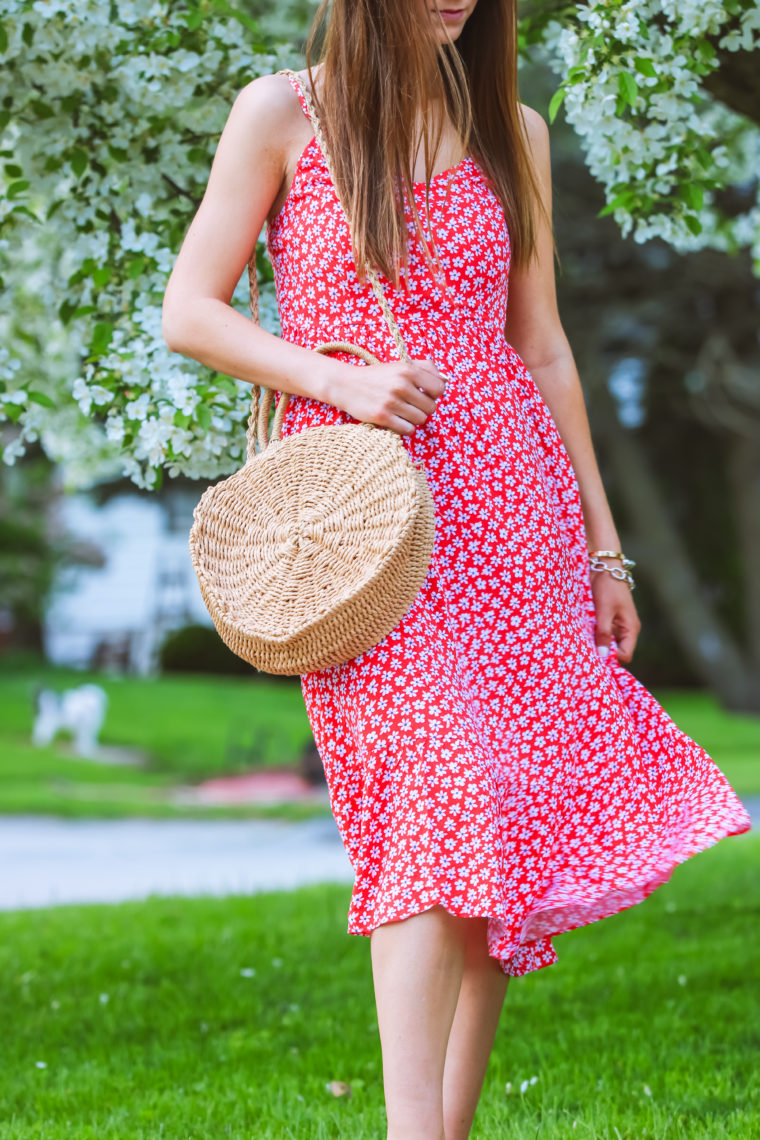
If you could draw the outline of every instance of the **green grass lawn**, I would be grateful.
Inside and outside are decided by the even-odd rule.
[[[0,669],[0,812],[42,813],[76,817],[233,817],[275,814],[298,818],[324,810],[303,804],[273,809],[257,806],[206,808],[174,805],[169,798],[174,787],[217,775],[246,771],[263,766],[296,766],[311,735],[298,680],[289,683],[264,679],[191,675],[154,678],[112,677],[44,666],[29,666]],[[94,680],[106,690],[109,702],[101,743],[135,750],[144,757],[145,767],[107,766],[74,758],[64,738],[47,748],[36,749],[31,743],[33,697],[37,686],[50,686],[59,691]]]
[[[220,774],[248,770],[265,765],[295,765],[311,736],[299,684],[265,679],[190,675],[153,678],[95,676],[73,671],[0,660],[0,812],[33,812],[87,817],[272,814],[270,810],[251,806],[210,810],[176,805],[169,799],[172,787]],[[101,739],[103,744],[133,749],[145,756],[145,768],[113,767],[73,759],[64,742],[47,749],[35,749],[30,742],[34,688],[46,684],[61,690],[90,680],[99,682],[108,693],[109,707]],[[715,758],[741,796],[760,795],[760,718],[725,713],[708,693],[677,691],[656,694],[677,723]],[[296,817],[323,809],[293,805],[284,813]]]
[[[345,935],[346,889],[314,888],[295,893],[220,900],[158,900],[115,907],[82,907],[0,914],[0,998],[4,1027],[0,1042],[0,1140],[122,1137],[126,1140],[211,1140],[380,1140],[384,1137],[379,1046],[372,998],[367,941]],[[756,932],[760,905],[759,840],[752,835],[728,840],[676,870],[673,880],[639,907],[557,940],[560,964],[511,983],[473,1140],[752,1140],[760,1135],[760,994]],[[325,1087],[331,1081],[349,1082],[353,1096],[336,1100]],[[536,1077],[523,1095],[519,1085]]]
[[[125,745],[142,751],[148,756],[151,770],[182,779],[200,778],[268,763],[295,763],[311,735],[298,680],[276,681],[253,675],[249,678],[196,675],[172,675],[161,677],[113,677],[45,666],[0,671],[0,702],[3,708],[3,731],[19,741],[27,741],[31,730],[34,689],[46,685],[60,690],[93,681],[104,688],[110,701],[101,740],[104,744]]]

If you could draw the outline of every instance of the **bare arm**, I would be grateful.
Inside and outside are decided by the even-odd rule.
[[[538,254],[529,267],[513,271],[510,278],[510,292],[506,336],[526,364],[548,406],[571,460],[579,485],[588,542],[591,549],[619,549],[619,539],[600,476],[591,438],[583,394],[572,352],[560,320],[557,305],[552,242],[548,224],[542,219],[539,223]],[[547,217],[551,218],[551,180],[548,130],[544,121],[535,111],[524,109],[537,172],[543,193]]]
[[[163,309],[163,333],[169,348],[202,362],[227,375],[339,406],[357,419],[377,423],[407,435],[427,419],[443,389],[443,381],[430,361],[404,365],[400,361],[361,370],[270,335],[231,307],[231,297],[265,221],[276,202],[280,201],[289,178],[290,155],[302,149],[305,120],[287,78],[269,75],[253,82],[240,93],[231,111],[219,143],[204,198],[189,229],[168,284]]]
[[[557,305],[552,238],[548,221],[539,215],[537,256],[530,265],[511,273],[506,337],[521,357],[534,379],[551,413],[569,456],[578,482],[587,540],[589,549],[620,550],[620,541],[600,475],[592,441],[582,388],[570,346],[561,324]],[[621,646],[620,659],[630,661],[640,625],[626,583],[617,582],[605,571],[592,575],[597,612],[598,644],[609,644],[609,632],[614,633]],[[539,114],[524,107],[526,124],[547,217],[551,219],[551,176],[548,128]]]

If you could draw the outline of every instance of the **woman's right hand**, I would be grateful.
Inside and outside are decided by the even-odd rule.
[[[396,361],[365,366],[356,366],[333,360],[329,361],[334,368],[328,380],[329,402],[340,408],[357,420],[390,429],[402,435],[409,435],[435,411],[437,401],[445,391],[446,381],[430,359],[409,361]]]

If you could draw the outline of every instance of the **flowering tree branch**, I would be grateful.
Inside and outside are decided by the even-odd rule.
[[[218,135],[237,91],[254,78],[293,61],[293,52],[264,38],[248,13],[225,0],[0,0],[0,277],[13,306],[0,320],[0,423],[4,422],[4,460],[9,463],[36,439],[75,484],[123,471],[142,486],[156,487],[164,472],[208,479],[233,470],[242,460],[250,387],[168,353],[161,335],[160,308],[168,273],[206,181]],[[751,246],[760,271],[760,206],[757,201],[758,127],[739,109],[754,98],[755,80],[742,61],[757,58],[760,17],[756,0],[594,0],[586,4],[538,0],[522,23],[523,48],[547,52],[562,81],[550,113],[563,109],[581,138],[589,167],[605,188],[607,207],[625,232],[642,241],[657,234],[684,250],[708,244],[729,250]],[[263,323],[277,328],[270,269],[259,244]],[[741,64],[729,111],[725,59]],[[720,190],[737,186],[739,206],[729,214],[721,208]],[[293,4],[275,6],[291,21]],[[246,307],[244,286],[235,302]]]
[[[623,230],[641,242],[657,235],[683,251],[710,246],[731,252],[749,246],[760,274],[760,98],[760,5],[754,0],[591,0],[583,5],[556,0],[538,0],[524,23],[524,48],[544,51],[562,81],[549,107],[550,119],[563,107],[567,118],[579,136],[591,172],[604,187],[607,202],[603,213],[612,213]],[[733,185],[752,190],[747,208],[727,214],[720,207],[720,191]]]

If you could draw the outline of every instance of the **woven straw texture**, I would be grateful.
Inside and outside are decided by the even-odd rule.
[[[273,390],[254,388],[246,464],[232,476],[207,489],[195,510],[189,548],[204,601],[222,639],[235,653],[263,672],[295,675],[313,672],[348,661],[375,645],[396,626],[415,600],[428,569],[434,538],[433,501],[424,471],[414,466],[398,434],[366,424],[344,424],[310,428],[282,440],[281,430],[288,394],[280,395],[269,439],[268,430]],[[401,356],[409,359],[375,273],[370,278]],[[353,353],[370,365],[378,361],[358,345],[335,343],[318,346],[317,351]],[[249,266],[252,316],[258,317],[255,265],[253,257]],[[325,145],[312,107],[312,118],[319,143]]]

